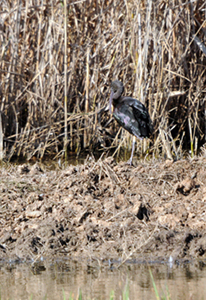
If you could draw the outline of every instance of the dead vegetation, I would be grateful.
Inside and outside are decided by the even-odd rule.
[[[3,0],[0,5],[0,41],[1,45],[0,64],[0,156],[9,159],[14,156],[23,156],[29,159],[34,155],[42,158],[45,154],[61,156],[65,147],[78,155],[83,150],[105,150],[118,145],[125,148],[130,142],[131,137],[124,130],[120,130],[114,121],[108,122],[110,118],[109,112],[104,109],[108,102],[111,80],[117,78],[125,83],[126,94],[139,98],[148,108],[155,125],[155,138],[151,150],[156,156],[163,152],[170,158],[181,157],[183,146],[191,149],[193,155],[204,141],[205,129],[205,74],[206,6],[205,1],[132,1],[93,1],[89,0],[67,1],[67,10],[61,1],[13,1]],[[141,153],[147,151],[148,143],[138,143],[137,152]],[[66,85],[68,99],[64,97]],[[63,65],[66,59],[68,68]]]
[[[29,165],[2,167],[0,177],[1,206],[0,217],[0,248],[1,258],[26,259],[39,260],[41,256],[51,258],[63,256],[74,258],[87,258],[97,259],[100,263],[106,259],[118,259],[123,262],[129,259],[145,260],[168,259],[170,255],[174,259],[205,258],[206,252],[205,240],[206,230],[205,210],[206,194],[206,158],[204,152],[202,156],[178,161],[163,160],[143,161],[136,167],[129,166],[125,163],[117,163],[111,158],[86,161],[83,165],[69,166],[62,170],[50,171],[40,164]]]

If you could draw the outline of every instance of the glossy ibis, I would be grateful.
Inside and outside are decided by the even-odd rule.
[[[131,97],[123,97],[122,94],[124,90],[123,82],[116,80],[111,83],[111,92],[110,101],[109,105],[110,113],[112,113],[111,107],[112,103],[114,108],[113,115],[119,124],[129,132],[139,139],[142,139],[151,135],[153,131],[152,121],[151,120],[148,111],[144,105],[138,100]],[[132,164],[132,160],[134,151],[135,143],[135,139],[134,137],[133,142],[131,156],[129,160],[130,165]]]

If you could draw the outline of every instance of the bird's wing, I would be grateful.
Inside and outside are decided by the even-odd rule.
[[[132,108],[134,116],[137,121],[140,119],[147,121],[149,116],[148,110],[146,108],[139,100],[131,98],[132,97],[125,97],[124,100],[127,104],[128,106]]]
[[[132,97],[125,97],[124,102],[126,99],[126,102],[130,109],[132,109],[134,118],[139,124],[140,131],[142,132],[142,135],[147,136],[153,133],[153,127],[152,122],[147,109],[139,100],[131,98]]]

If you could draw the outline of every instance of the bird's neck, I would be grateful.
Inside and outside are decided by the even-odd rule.
[[[120,105],[123,99],[124,98],[120,95],[118,98],[114,98],[113,96],[113,104],[114,106],[118,106],[119,103]]]
[[[113,98],[114,102],[115,100],[119,100],[119,99],[121,96],[123,92],[123,88],[119,87],[117,91],[113,94]]]

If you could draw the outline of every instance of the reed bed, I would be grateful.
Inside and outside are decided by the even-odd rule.
[[[206,126],[205,121],[205,107],[206,19],[206,1],[187,1],[175,0],[171,1],[129,0],[122,1],[112,0],[47,1],[43,0],[13,1],[3,0],[0,4],[0,41],[1,45],[0,62],[0,159],[22,156],[29,159],[35,156],[42,158],[47,155],[60,156],[72,152],[78,155],[83,151],[104,151],[119,145],[126,149],[131,143],[131,136],[122,129],[112,120],[107,107],[110,90],[110,84],[113,79],[123,80],[125,87],[125,94],[138,98],[147,106],[154,123],[154,141],[138,142],[136,151],[140,154],[150,151],[155,155],[165,154],[168,158],[182,157],[184,148],[189,148],[193,156],[205,141]]]

